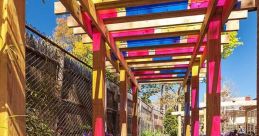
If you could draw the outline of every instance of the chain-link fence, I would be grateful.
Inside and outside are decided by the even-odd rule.
[[[27,135],[32,136],[54,136],[58,135],[71,136],[83,135],[91,131],[92,113],[91,91],[92,87],[91,76],[92,68],[69,53],[61,48],[53,42],[33,29],[27,26],[26,43],[26,116],[27,114],[26,123]],[[116,81],[112,80],[113,82],[107,80],[107,120],[106,131],[114,135],[119,134],[119,114],[118,110],[119,96],[119,88]],[[131,133],[132,104],[131,100],[128,101],[128,132]],[[150,123],[145,120],[142,124]],[[146,113],[151,115],[151,111]]]

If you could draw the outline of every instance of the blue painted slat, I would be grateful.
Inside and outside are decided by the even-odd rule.
[[[185,77],[185,74],[177,74],[177,77]]]
[[[137,40],[131,40],[127,41],[127,47],[142,47],[149,46],[160,45],[162,46],[164,44],[172,44],[179,43],[180,41],[180,36],[176,37],[172,37],[164,38],[151,39]]]
[[[172,60],[172,57],[157,57],[152,59],[154,61],[169,60]]]
[[[143,6],[129,7],[126,8],[126,16],[130,16],[139,15],[148,14],[164,12],[173,11],[184,10],[188,8],[188,0],[184,0],[184,1],[177,2],[173,2],[158,4],[147,5]]]
[[[187,69],[177,69],[173,70],[161,70],[160,72],[161,74],[172,73],[183,72],[187,72]]]

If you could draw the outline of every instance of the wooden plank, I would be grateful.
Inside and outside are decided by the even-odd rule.
[[[114,1],[100,2],[95,4],[96,10],[110,9],[117,8],[129,7],[140,6],[154,4],[166,3],[171,2],[180,2],[185,0],[158,0],[160,1],[154,0],[136,0],[138,1],[134,0],[124,0],[122,1]]]
[[[92,43],[92,39],[86,34],[82,34],[82,41],[84,44],[91,43]]]
[[[225,24],[226,23],[229,16],[234,7],[237,2],[237,0],[229,0],[225,1],[225,2],[223,6],[222,17],[222,23]]]
[[[158,13],[150,14],[141,15],[133,16],[125,16],[112,18],[108,18],[104,19],[104,23],[107,24],[121,23],[126,22],[133,22],[137,21],[150,20],[166,18],[180,17],[185,16],[191,16],[205,14],[206,12],[206,8],[203,8],[199,9],[192,9],[186,10],[174,11]]]
[[[79,0],[80,3],[83,11],[86,12],[91,20],[91,25],[86,25],[83,23],[82,22],[82,16],[78,15],[81,14],[81,9],[79,5],[76,0],[60,0],[62,4],[66,7],[67,11],[68,9],[72,15],[77,22],[89,35],[91,38],[91,34],[87,31],[89,26],[90,28],[93,23],[94,27],[95,26],[98,31],[100,31],[103,37],[107,43],[111,50],[118,59],[120,62],[122,66],[127,72],[129,75],[131,80],[134,84],[136,86],[139,88],[138,84],[131,71],[128,67],[127,64],[119,50],[115,45],[114,39],[111,36],[110,38],[110,34],[106,28],[106,27],[103,22],[97,15],[95,9],[94,3],[90,0]]]
[[[240,5],[241,9],[246,9],[250,11],[255,11],[256,9],[256,0],[241,0],[241,4]]]
[[[107,27],[109,31],[128,30],[136,29],[140,28],[144,28],[161,27],[171,26],[184,25],[189,25],[197,23],[202,23],[204,20],[204,14],[200,14],[202,15],[195,15],[191,16],[189,15],[177,17],[172,17],[159,19],[147,20],[131,22],[119,23],[111,24],[107,24]],[[228,19],[229,20],[234,20],[243,19],[248,17],[248,11],[246,10],[238,10],[236,11],[232,11]]]
[[[165,67],[166,65],[168,67],[169,66],[184,65],[190,64],[189,63],[189,61],[183,62],[185,61],[182,61],[178,62],[169,62],[155,63],[141,64],[132,64],[131,67],[138,68],[142,67],[145,68],[151,67],[149,68],[153,67],[157,67],[161,66],[161,65]]]
[[[177,80],[173,81],[148,81],[144,82],[140,81],[139,84],[167,84],[178,83],[179,84],[183,82],[182,80]]]
[[[75,35],[79,35],[86,34],[85,30],[81,27],[77,27],[73,28],[73,34]]]
[[[153,61],[149,61],[135,62],[128,62],[128,65],[145,64],[149,64],[162,63],[166,63],[171,62],[169,63],[174,62],[179,62],[186,61],[190,61],[190,59],[188,58],[186,59],[180,59],[166,60]]]
[[[194,136],[199,136],[200,133],[199,132],[200,125],[199,120],[199,68],[199,62],[195,62],[193,66],[192,67],[191,87],[191,114],[191,135]]]
[[[125,70],[122,68],[120,68],[120,87],[119,85],[120,91],[120,116],[119,121],[120,135],[123,136],[127,136],[127,124],[128,126],[127,119],[128,115],[127,114],[127,104],[128,98],[127,100],[128,88],[128,79],[127,75],[126,70]]]
[[[79,27],[79,25],[75,19],[74,20],[73,15],[72,17],[71,15],[67,17],[67,26],[72,28],[75,27]],[[59,1],[59,3],[60,3],[60,2]]]
[[[162,75],[175,74],[184,74],[187,72],[172,72],[174,73],[170,72],[172,73],[158,73],[148,74],[138,73],[134,74],[136,78],[136,76],[139,76],[152,75]]]
[[[155,71],[168,70],[174,70],[178,69],[176,70],[180,69],[184,70],[182,69],[187,69],[187,67],[169,67],[167,68],[158,68],[144,69],[134,69],[131,71],[136,72],[141,72],[153,70]]]
[[[207,105],[206,116],[206,123],[207,127],[206,129],[207,135],[220,135],[221,114],[220,110],[221,106],[220,106],[221,78],[221,52],[220,39],[220,35],[222,24],[221,19],[222,19],[221,15],[214,15],[209,24],[208,34],[207,39],[208,37],[207,50],[207,94],[206,99]]]
[[[179,56],[188,56],[193,54],[191,53],[171,53],[167,54],[163,54],[151,55],[135,56],[129,56],[125,57],[126,60],[135,59],[141,59],[148,58],[163,57],[169,57],[176,56],[174,57]],[[202,52],[199,52],[199,54],[202,54]]]
[[[183,81],[183,78],[177,78],[169,79],[171,78],[167,79],[149,79],[139,81],[141,82],[147,82],[145,81],[149,82],[153,82],[152,81],[156,82],[161,81],[161,82],[166,81],[170,81],[168,82],[173,81],[180,81],[178,80]]]
[[[170,79],[175,81],[176,80],[181,80],[181,82],[183,78],[179,77],[159,77],[157,78],[152,78],[148,79],[146,78],[142,78],[136,79],[140,82],[142,82],[144,79],[145,82],[149,80],[159,80],[159,81],[165,79]],[[163,81],[161,81],[161,82],[162,82]]]
[[[0,136],[26,136],[26,99],[25,92],[26,85],[25,60],[25,0],[0,0],[0,108],[1,106],[0,115]]]
[[[175,44],[158,45],[146,46],[136,47],[124,48],[120,48],[120,51],[134,51],[141,50],[145,50],[150,49],[148,50],[157,49],[162,49],[173,48],[171,49],[176,48],[181,48],[190,47],[194,47],[195,45],[195,43],[179,43]]]
[[[140,29],[136,29],[121,31],[115,31],[111,32],[112,36],[116,39],[116,38],[128,36],[139,36],[149,34],[159,34],[164,33],[181,32],[186,31],[199,30],[201,27],[201,23],[196,23],[194,24],[182,25],[178,25],[162,27],[148,28]]]
[[[229,20],[226,24],[226,31],[238,31],[239,29],[240,23],[239,25],[239,20]]]
[[[120,41],[136,40],[146,39],[150,39],[161,38],[167,37],[182,36],[195,35],[199,34],[199,30],[191,30],[189,31],[170,32],[161,33],[153,34],[148,34],[144,35],[144,34],[142,35],[130,36],[116,37],[115,40]]]
[[[67,10],[61,2],[54,2],[54,13],[58,15],[61,14],[66,14],[70,12],[68,11]]]

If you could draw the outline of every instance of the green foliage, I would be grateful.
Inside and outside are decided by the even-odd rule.
[[[90,66],[92,66],[93,62],[93,58],[92,45],[93,44],[89,43],[86,44],[82,42],[82,37],[78,35],[74,35],[72,29],[67,26],[67,22],[66,18],[62,17],[56,20],[57,24],[53,35],[53,39],[58,43],[65,49],[72,53],[75,56]],[[117,83],[118,81],[116,77],[111,72],[107,71],[106,73],[107,79],[111,80],[112,82]]]
[[[146,130],[142,132],[141,131],[141,136],[162,136],[163,135],[161,131],[154,131],[150,130]]]
[[[93,58],[92,51],[91,53],[90,49],[92,45],[90,44],[84,44],[81,42],[75,42],[74,45],[72,52],[72,54],[73,54],[81,60],[88,64],[88,65],[92,66]]]
[[[28,116],[26,118],[26,131],[28,135],[41,136],[50,136],[54,135],[54,130],[52,129],[51,128],[47,122],[42,119],[38,116],[34,115],[36,114],[31,112],[32,111],[27,111]]]
[[[238,33],[235,31],[231,32],[227,32],[226,34],[228,35],[229,40],[229,44],[225,44],[223,47],[223,49],[222,58],[224,59],[228,58],[231,54],[233,54],[235,48],[237,48],[239,46],[243,45],[243,41],[242,43],[238,37],[237,38]]]
[[[171,136],[176,136],[177,134],[177,130],[178,132],[177,127],[178,127],[177,116],[171,115],[172,109],[170,109],[166,111],[164,118],[164,122],[163,122],[165,133]]]
[[[59,18],[56,20],[57,24],[53,36],[55,41],[60,44],[63,48],[67,50],[80,59],[86,63],[91,66],[92,64],[92,50],[91,52],[92,45],[90,44],[84,44],[82,41],[82,37],[80,36],[74,35],[72,29],[67,26],[67,22],[66,18]]]
[[[147,104],[151,103],[150,97],[158,93],[159,91],[160,93],[161,84],[144,84],[146,85],[141,85],[141,89],[140,96],[143,102],[147,103]]]

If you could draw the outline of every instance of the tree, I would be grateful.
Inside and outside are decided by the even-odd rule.
[[[143,84],[145,85],[141,85],[140,97],[142,101],[148,104],[152,103],[151,102],[150,97],[158,93],[159,91],[160,93],[161,84]]]
[[[171,136],[176,136],[178,131],[178,125],[177,116],[171,115],[171,112],[174,110],[170,109],[166,111],[164,118],[164,123],[163,121],[164,129],[165,133]]]
[[[91,66],[92,64],[92,53],[91,48],[92,50],[92,46],[90,43],[86,44],[85,45],[82,41],[82,37],[78,35],[74,35],[72,29],[67,26],[67,21],[66,17],[61,17],[56,20],[57,24],[57,25],[54,32],[53,37],[55,41],[56,42],[60,44],[63,48],[70,52],[77,57],[86,63]]]
[[[236,36],[238,35],[237,31],[232,31],[234,32],[226,32],[226,35],[227,33],[229,39],[229,43],[224,45],[223,48],[222,58],[224,59],[228,58],[232,53],[233,55],[233,53],[236,47],[237,48],[239,46],[243,45],[243,41],[242,43],[239,38]]]
[[[226,101],[235,96],[234,91],[235,88],[232,81],[228,80],[224,80],[222,81],[221,96],[222,100],[220,101]]]

